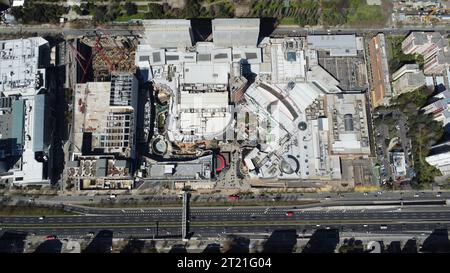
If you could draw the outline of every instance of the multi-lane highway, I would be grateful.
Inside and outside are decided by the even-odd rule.
[[[267,236],[275,230],[295,229],[300,234],[320,229],[335,229],[346,232],[392,233],[431,232],[435,229],[448,228],[450,224],[450,210],[445,206],[411,207],[385,206],[370,209],[362,206],[344,207],[334,207],[303,208],[295,207],[233,207],[191,208],[190,213],[190,231],[194,237],[219,237],[229,233],[240,234],[250,234]],[[128,209],[109,211],[103,214],[89,215],[48,216],[43,218],[37,216],[17,217],[0,217],[2,231],[18,231],[30,234],[43,235],[56,234],[62,236],[87,236],[91,232],[95,234],[101,230],[111,230],[116,237],[138,236],[143,237],[180,236],[181,230],[181,208],[148,208],[144,209]]]

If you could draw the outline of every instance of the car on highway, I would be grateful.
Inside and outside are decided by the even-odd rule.
[[[229,194],[228,199],[233,201],[235,200],[238,200],[239,199],[239,195],[233,194],[234,195],[230,195]]]
[[[288,211],[287,213],[286,211],[286,216],[290,217],[294,216],[294,212],[292,211]]]
[[[37,219],[42,220],[46,219],[45,218],[45,216],[41,216]]]
[[[381,225],[380,228],[382,230],[386,230],[387,228],[387,226],[385,225]]]
[[[281,196],[276,196],[272,198],[272,202],[273,200],[274,202],[280,200],[281,198]]]
[[[57,238],[57,236],[55,235],[49,235],[45,237],[46,242],[48,240],[56,240]]]
[[[330,200],[331,198],[331,196],[327,196],[326,198],[325,196],[325,200]]]
[[[363,195],[366,196],[369,194],[366,192],[364,192]]]
[[[436,197],[441,197],[441,192],[438,192],[436,195]]]
[[[419,194],[415,193],[417,194],[414,194],[414,197],[417,198],[419,197]]]
[[[91,231],[92,232],[88,232],[87,235],[90,236],[94,236],[95,233]]]
[[[368,225],[366,224],[364,224],[363,227],[368,227]]]
[[[321,225],[320,224],[316,224],[316,227],[320,227]]]

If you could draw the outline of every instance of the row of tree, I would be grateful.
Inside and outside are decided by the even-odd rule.
[[[58,22],[60,17],[68,12],[69,8],[60,5],[39,3],[34,3],[30,1],[26,1],[23,7],[11,7],[11,13],[15,18],[21,22],[26,24],[31,23],[54,23]]]

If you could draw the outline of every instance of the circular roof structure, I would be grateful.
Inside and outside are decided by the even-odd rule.
[[[299,164],[297,160],[294,156],[290,155],[288,155],[281,160],[280,165],[280,169],[283,173],[287,174],[291,174],[295,172],[298,172],[299,168]]]
[[[220,172],[224,167],[225,169],[226,164],[225,159],[223,156],[224,155],[219,154],[216,156],[217,162],[216,172]]]
[[[307,123],[303,121],[301,121],[300,123],[299,121],[298,127],[300,130],[305,131],[307,128]]]
[[[167,149],[167,143],[162,139],[158,139],[154,141],[152,145],[153,151],[157,154],[162,154],[166,153]]]

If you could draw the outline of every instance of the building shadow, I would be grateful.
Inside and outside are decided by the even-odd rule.
[[[421,252],[436,253],[449,253],[450,251],[450,242],[448,238],[448,230],[446,229],[435,229],[430,235],[430,236],[425,239],[420,250]]]
[[[85,253],[110,253],[112,249],[112,244],[113,232],[109,230],[101,230],[93,239],[89,244],[84,251],[81,252]]]
[[[128,241],[128,242],[125,246],[120,252],[123,253],[141,253],[143,250],[145,245],[145,241],[137,239],[132,239]]]
[[[35,249],[34,253],[61,253],[62,247],[62,243],[61,241],[57,239],[52,239],[54,240],[47,240],[42,243]]]
[[[318,229],[313,233],[308,242],[303,249],[302,253],[334,253],[337,246],[339,242],[339,231],[336,229]]]
[[[208,244],[202,252],[203,253],[221,253],[220,248],[220,244],[216,243],[210,243],[212,244]]]
[[[402,250],[402,253],[417,253],[417,243],[415,239],[409,239],[405,244]]]
[[[400,253],[402,252],[401,245],[400,241],[392,241],[388,246],[386,249],[386,252],[389,253]]]
[[[27,233],[14,232],[6,231],[0,238],[0,253],[23,253],[24,250]]]
[[[229,235],[226,244],[227,244],[225,253],[249,253],[249,251],[250,239],[244,237],[232,235]]]
[[[258,40],[258,44],[261,42],[264,37],[268,37],[273,33],[276,28],[277,24],[277,19],[273,17],[261,17],[260,20],[260,28]]]
[[[297,233],[295,229],[289,230],[274,230],[273,232],[264,244],[263,248],[262,253],[292,253],[297,243]]]
[[[187,253],[187,249],[186,249],[185,245],[180,244],[176,244],[172,246],[168,253]]]

